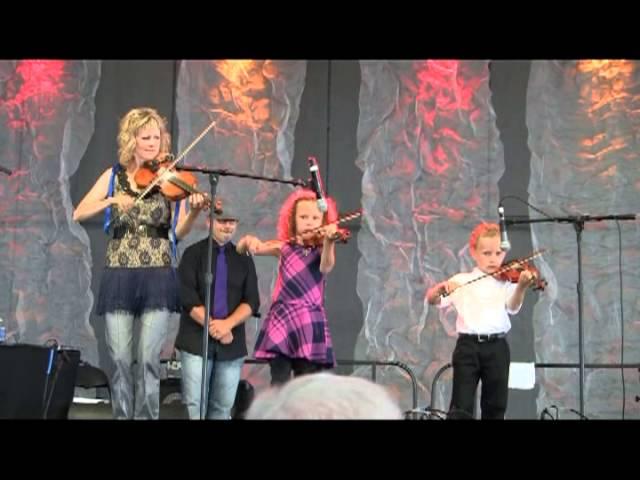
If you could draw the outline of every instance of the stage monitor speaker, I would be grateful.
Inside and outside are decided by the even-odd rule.
[[[42,419],[66,419],[72,403],[80,355],[80,351],[24,344],[0,345],[0,418],[23,419],[37,418]]]

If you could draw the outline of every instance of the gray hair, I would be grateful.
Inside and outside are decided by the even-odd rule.
[[[301,376],[277,388],[272,388],[259,394],[252,404],[245,418],[250,419],[386,419],[398,420],[403,418],[402,411],[385,388],[370,381],[357,377],[341,376],[323,372]]]

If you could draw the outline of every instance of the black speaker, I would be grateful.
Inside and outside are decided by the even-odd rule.
[[[73,399],[76,378],[80,355],[80,351],[23,344],[16,345],[0,345],[0,419],[15,418],[66,419]]]

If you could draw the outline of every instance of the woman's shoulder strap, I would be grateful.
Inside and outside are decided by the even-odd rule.
[[[117,162],[111,169],[111,173],[107,195],[107,198],[112,197],[114,192],[115,186],[115,179],[118,173],[122,170],[122,166]],[[112,210],[111,205],[105,209],[105,212],[103,230],[108,233],[111,220],[111,216]]]

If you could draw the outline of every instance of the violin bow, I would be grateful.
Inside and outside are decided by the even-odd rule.
[[[464,283],[457,287],[454,291],[455,291],[465,286],[476,282],[480,280],[492,276],[499,275],[513,268],[518,265],[522,265],[533,259],[538,257],[542,255],[547,249],[539,249],[533,251],[530,255],[517,259],[511,261],[494,272],[492,273],[486,273],[481,276],[469,281]],[[440,295],[445,297],[453,293],[453,291],[448,293],[445,292]]]

